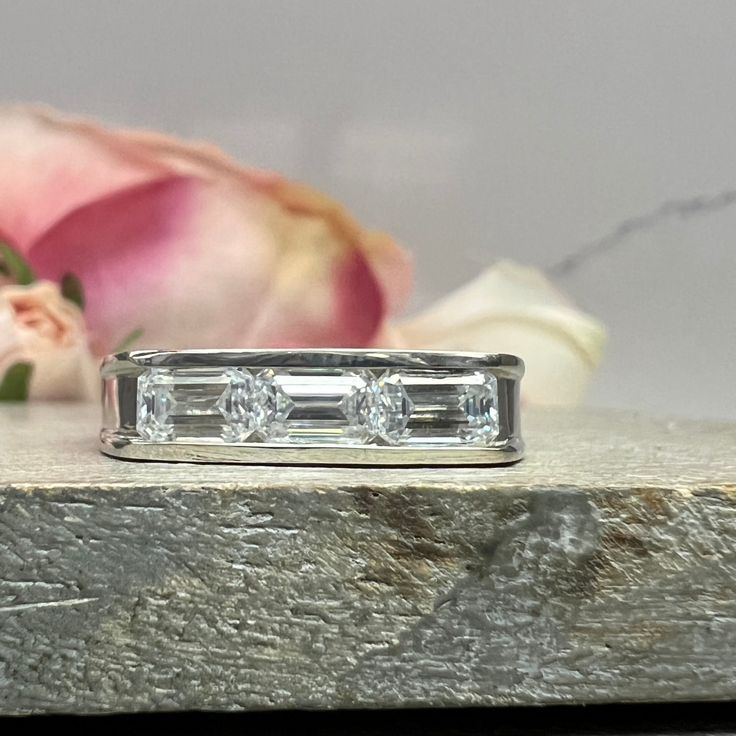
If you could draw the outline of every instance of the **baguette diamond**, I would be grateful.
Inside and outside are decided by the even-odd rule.
[[[347,445],[373,444],[396,445],[461,445],[488,446],[499,434],[498,389],[496,376],[486,371],[458,372],[423,370],[411,371],[317,368],[248,369],[236,367],[214,368],[177,368],[148,368],[138,379],[137,431],[141,437],[152,442],[199,441],[232,443],[265,442],[274,444]]]
[[[262,428],[269,418],[268,412],[263,410],[263,404],[268,401],[267,390],[249,371],[235,368],[215,369],[174,369],[156,368],[149,371],[138,379],[138,401],[137,428],[142,437],[152,441],[195,440],[222,440],[228,442],[245,441],[254,432]]]
[[[385,375],[377,378],[369,371],[324,370],[265,371],[263,377],[270,382],[277,397],[277,408],[265,437],[270,442],[349,444],[363,444],[380,439],[387,443],[395,443],[406,426],[411,409],[411,405],[402,386],[385,380]]]
[[[492,374],[477,370],[471,373],[421,372],[399,372],[398,379],[404,387],[414,408],[407,424],[407,429],[403,444],[414,445],[456,444],[486,445],[495,440],[499,432],[498,393],[497,378]]]
[[[272,442],[307,443],[363,443],[368,440],[358,422],[354,406],[356,396],[365,384],[364,378],[356,372],[324,371],[313,372],[283,370],[279,371],[266,370],[263,375],[273,388],[276,399],[275,409],[270,426],[266,432],[266,440]]]

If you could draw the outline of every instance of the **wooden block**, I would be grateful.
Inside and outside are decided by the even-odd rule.
[[[0,713],[101,712],[145,710],[445,706],[735,698],[736,682],[736,425],[654,420],[617,412],[537,412],[525,417],[529,457],[514,467],[454,469],[281,468],[128,463],[100,456],[95,449],[97,410],[86,406],[33,404],[0,407]]]

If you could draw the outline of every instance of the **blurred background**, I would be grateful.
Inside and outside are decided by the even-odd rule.
[[[495,258],[507,257],[542,268],[583,308],[602,319],[610,329],[610,344],[588,402],[594,405],[632,408],[656,413],[736,419],[736,3],[727,0],[549,1],[513,0],[313,0],[306,2],[279,0],[0,0],[0,100],[46,102],[67,112],[89,114],[114,124],[148,127],[215,142],[244,163],[274,169],[310,183],[343,201],[365,225],[390,231],[417,255],[417,286],[412,308],[423,306],[470,278]]]

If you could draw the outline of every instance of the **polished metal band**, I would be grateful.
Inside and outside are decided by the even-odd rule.
[[[102,366],[104,416],[100,450],[115,457],[144,460],[265,464],[371,465],[482,465],[508,463],[521,459],[523,448],[519,424],[519,385],[524,363],[515,356],[470,353],[342,350],[232,350],[138,351],[107,357]]]

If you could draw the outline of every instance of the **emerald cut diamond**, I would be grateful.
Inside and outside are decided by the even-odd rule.
[[[276,408],[267,437],[268,441],[298,443],[364,443],[370,438],[357,421],[355,406],[356,397],[366,383],[360,373],[331,370],[304,371],[300,370],[268,371],[276,399]]]
[[[211,369],[188,368],[182,369],[153,368],[138,379],[138,399],[137,430],[141,436],[152,441],[195,440],[222,440],[226,442],[242,442],[259,429],[264,418],[259,410],[259,385],[250,372],[239,368]]]
[[[413,445],[420,444],[434,445],[443,444],[488,445],[497,438],[499,432],[498,387],[495,375],[481,371],[469,373],[455,373],[418,371],[414,372],[398,372],[397,377],[414,407],[406,426],[406,432],[401,444]]]

